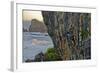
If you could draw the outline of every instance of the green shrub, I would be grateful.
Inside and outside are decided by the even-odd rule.
[[[57,52],[55,48],[48,48],[47,52],[45,54],[45,60],[48,61],[56,61],[61,60],[61,59]]]

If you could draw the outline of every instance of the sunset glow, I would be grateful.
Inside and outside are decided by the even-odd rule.
[[[36,19],[40,21],[44,21],[43,20],[42,16],[41,11],[36,11],[28,10],[24,10],[23,13],[23,20],[28,21],[33,20],[31,19]]]

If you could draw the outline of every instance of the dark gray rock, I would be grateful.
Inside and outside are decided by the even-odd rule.
[[[31,26],[30,24],[29,31],[32,32],[47,32],[47,30],[45,24],[43,22],[39,21],[36,19],[32,19],[31,22]]]
[[[43,61],[44,61],[45,57],[44,58],[44,53],[40,52],[40,53],[36,55],[34,61],[38,62]]]

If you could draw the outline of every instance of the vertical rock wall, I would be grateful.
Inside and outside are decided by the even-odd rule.
[[[42,11],[42,15],[44,20],[44,22],[47,28],[48,33],[52,39],[54,46],[55,50],[56,48],[59,55],[60,55],[63,60],[75,59],[79,59],[80,58],[76,56],[80,56],[80,47],[79,45],[80,41],[80,37],[82,37],[81,34],[81,29],[83,29],[83,25],[86,29],[87,31],[87,27],[88,27],[89,30],[88,31],[90,31],[90,27],[91,26],[87,26],[88,24],[90,25],[90,20],[88,21],[86,19],[85,17],[86,15],[88,19],[90,16],[87,12],[87,14],[67,12],[62,12],[46,11]],[[86,23],[86,20],[88,22]]]

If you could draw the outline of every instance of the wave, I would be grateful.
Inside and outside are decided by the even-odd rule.
[[[49,43],[49,42],[44,40],[32,39],[32,45],[45,45]]]

